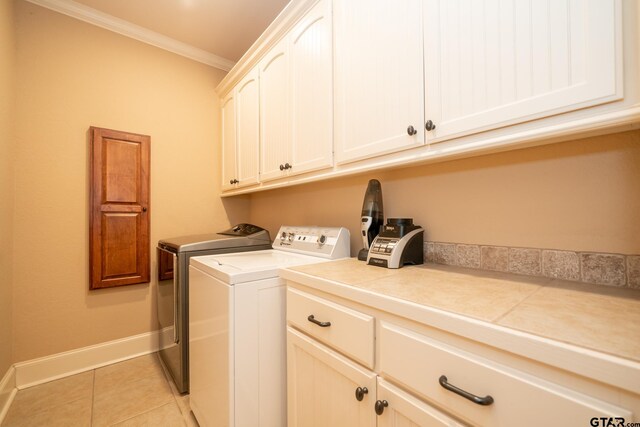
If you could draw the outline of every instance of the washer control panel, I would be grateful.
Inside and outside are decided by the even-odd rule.
[[[272,246],[275,249],[317,256],[333,259],[350,257],[350,235],[348,229],[341,227],[287,226],[282,226],[277,234]]]

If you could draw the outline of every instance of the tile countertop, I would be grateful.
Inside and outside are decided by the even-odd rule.
[[[405,302],[408,310],[420,306],[435,312],[452,314],[449,320],[464,319],[479,325],[488,324],[504,331],[518,331],[552,341],[582,348],[629,361],[620,363],[636,369],[640,360],[640,290],[597,286],[560,280],[429,264],[418,266],[408,266],[395,270],[369,266],[353,258],[323,263],[294,267],[280,272],[283,278],[308,285],[315,283],[319,286],[324,282],[342,290],[343,296],[364,295],[391,297],[396,301]],[[398,308],[396,314],[402,315]]]

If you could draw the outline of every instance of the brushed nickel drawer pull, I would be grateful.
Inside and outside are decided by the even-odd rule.
[[[327,327],[331,326],[331,322],[324,322],[316,320],[313,314],[312,314],[307,317],[308,321],[313,323],[321,327]]]
[[[493,404],[494,400],[492,396],[488,395],[484,397],[480,397],[472,394],[457,387],[447,382],[447,376],[443,375],[439,377],[439,382],[442,387],[463,397],[479,405],[487,406]]]

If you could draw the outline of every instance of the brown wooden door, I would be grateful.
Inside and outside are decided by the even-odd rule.
[[[150,136],[91,127],[90,235],[90,289],[95,289],[149,282],[150,278],[150,214],[149,210]]]

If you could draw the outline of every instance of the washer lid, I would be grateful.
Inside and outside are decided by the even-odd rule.
[[[278,277],[278,269],[293,266],[328,261],[322,258],[275,250],[263,250],[250,252],[193,257],[189,260],[191,265],[204,271],[228,284],[233,284]]]
[[[239,224],[229,229],[213,234],[195,235],[185,236],[163,239],[158,242],[158,247],[176,253],[204,250],[227,249],[252,246],[263,246],[259,249],[267,249],[271,247],[271,241],[268,231],[251,224]]]

